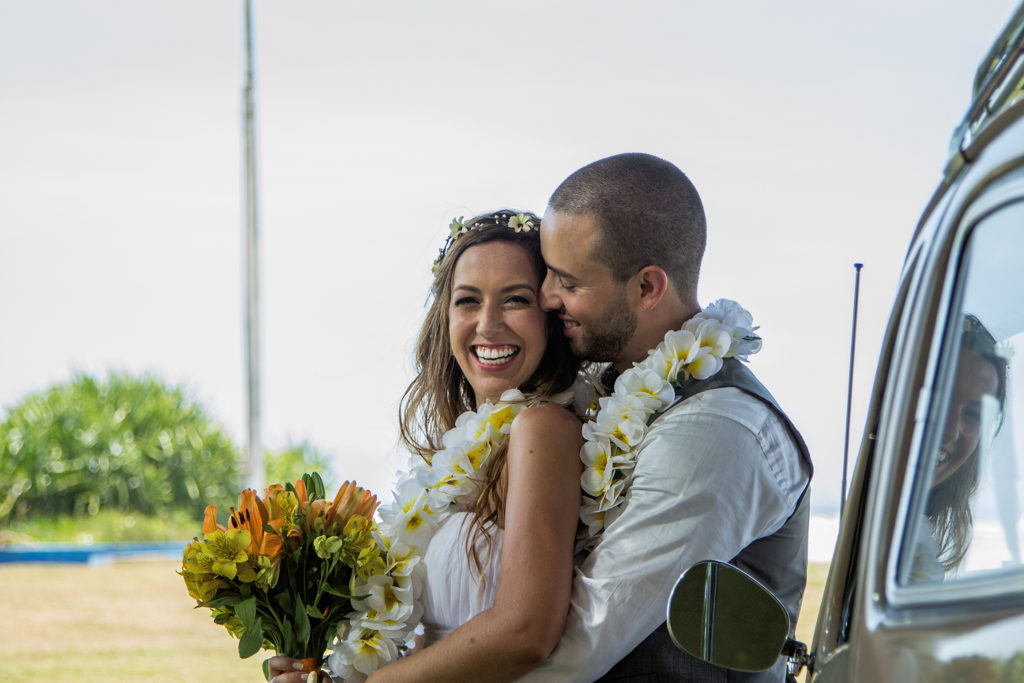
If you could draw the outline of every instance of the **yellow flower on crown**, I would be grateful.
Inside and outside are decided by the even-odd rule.
[[[459,236],[467,232],[468,229],[463,216],[453,218],[450,224],[450,236],[452,240],[456,239]]]
[[[512,216],[509,220],[508,226],[516,232],[528,232],[535,228],[532,217],[522,213]]]

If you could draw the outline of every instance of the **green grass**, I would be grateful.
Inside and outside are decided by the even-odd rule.
[[[270,654],[262,652],[244,661],[237,656],[237,642],[221,627],[214,624],[207,609],[194,609],[181,578],[175,572],[181,564],[167,561],[115,563],[102,567],[62,564],[0,564],[0,581],[5,597],[0,603],[0,623],[7,625],[0,643],[0,661],[4,661],[3,680],[133,683],[140,680],[149,682],[214,681],[221,683],[255,683],[263,680],[262,661]],[[812,631],[827,568],[823,565],[810,565],[807,594],[798,626],[798,635]]]
[[[183,511],[175,511],[161,517],[127,514],[120,511],[101,511],[95,515],[39,517],[13,522],[8,529],[0,530],[0,542],[51,542],[82,543],[176,541],[187,540],[201,534],[202,520],[193,518]]]

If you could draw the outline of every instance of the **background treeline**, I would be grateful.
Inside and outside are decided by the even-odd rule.
[[[235,504],[242,482],[239,451],[222,425],[212,419],[204,408],[180,387],[169,386],[154,377],[112,373],[102,382],[84,374],[31,395],[9,409],[0,423],[0,530],[43,517],[85,519],[107,515],[130,515],[127,526],[135,526],[140,518],[199,520],[207,503],[223,508]],[[327,477],[327,460],[305,443],[266,455],[268,482],[294,479],[304,471],[319,470]]]

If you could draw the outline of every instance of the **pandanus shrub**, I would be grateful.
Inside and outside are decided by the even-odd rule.
[[[204,408],[180,387],[171,387],[155,378],[113,373],[101,381],[84,374],[31,395],[9,409],[0,427],[0,524],[37,515],[90,515],[109,508],[147,515],[165,514],[171,510],[182,510],[199,517],[208,503],[230,504],[241,482],[237,451],[221,425],[209,417]]]

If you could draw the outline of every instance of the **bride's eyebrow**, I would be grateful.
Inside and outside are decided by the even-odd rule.
[[[532,292],[536,288],[528,283],[518,283],[505,286],[501,290],[502,293],[506,293],[524,289]]]
[[[534,291],[535,287],[525,282],[523,283],[517,283],[504,286],[499,291],[502,293],[506,293],[519,290],[524,290]],[[459,284],[454,287],[453,291],[468,291],[474,293],[481,293],[481,288],[467,284]]]

